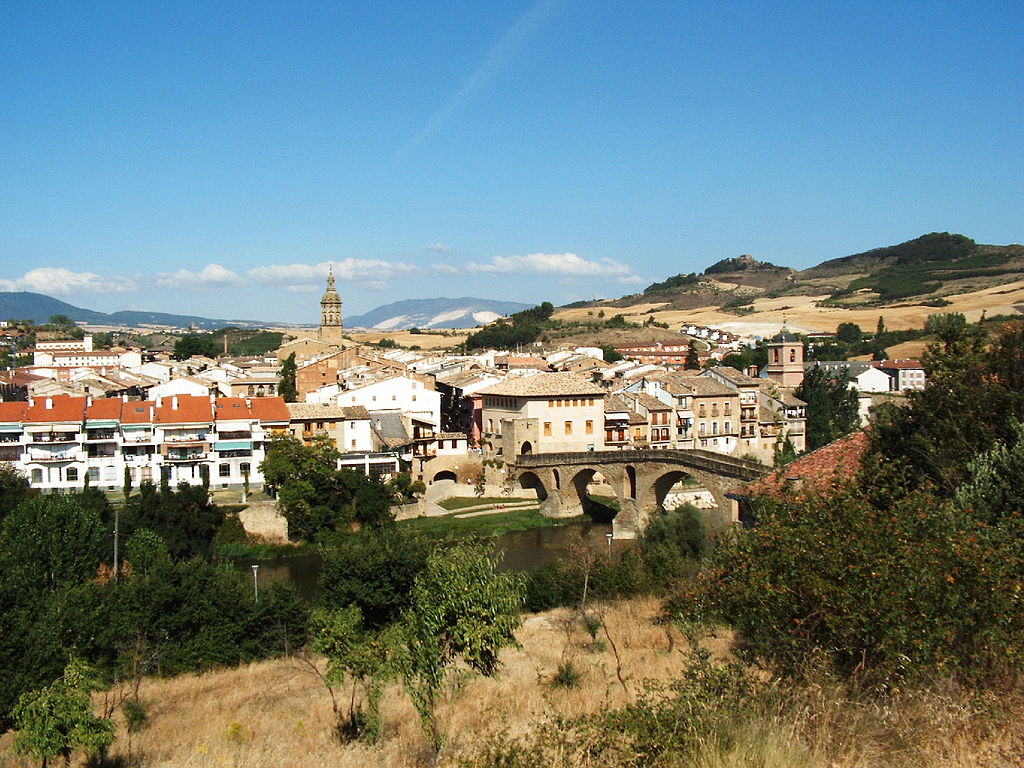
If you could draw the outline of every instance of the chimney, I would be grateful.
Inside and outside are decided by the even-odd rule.
[[[123,403],[127,403],[128,401],[128,395],[123,393],[121,398]]]
[[[91,394],[86,397],[87,403],[86,402],[87,407],[91,407],[93,403],[93,398]]]
[[[179,399],[178,395],[173,395],[172,398],[172,410],[177,410],[179,405]]]
[[[52,410],[53,406],[53,401],[52,397],[47,397],[45,400],[45,409],[48,410]]]
[[[155,403],[155,407],[159,410],[162,406],[162,398],[161,396],[157,396]]]

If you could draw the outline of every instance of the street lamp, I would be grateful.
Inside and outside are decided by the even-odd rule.
[[[254,564],[251,566],[252,570],[254,579],[254,598],[258,603],[258,571],[260,566],[258,564]]]
[[[612,554],[612,549],[613,533],[608,532],[606,535],[608,546],[608,553],[610,559]]]

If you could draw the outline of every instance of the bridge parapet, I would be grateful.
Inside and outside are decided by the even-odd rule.
[[[747,481],[754,480],[772,471],[771,467],[747,460],[699,449],[682,450],[678,449],[663,450],[632,450],[527,454],[517,456],[514,465],[520,469],[530,469],[565,466],[656,463],[680,465],[726,477]]]

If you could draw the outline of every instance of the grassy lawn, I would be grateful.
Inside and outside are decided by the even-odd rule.
[[[529,499],[517,499],[505,497],[475,497],[455,497],[444,500],[438,503],[442,508],[453,511],[471,507],[486,505],[495,505],[513,502],[529,501]]]
[[[544,516],[536,509],[514,509],[506,512],[463,518],[457,518],[453,515],[417,518],[397,523],[408,530],[420,532],[432,538],[462,537],[472,535],[486,537],[498,536],[508,532],[528,530],[533,528],[557,526],[579,521],[579,518],[549,518]]]

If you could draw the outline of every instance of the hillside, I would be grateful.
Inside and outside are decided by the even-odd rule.
[[[494,678],[464,675],[452,684],[440,707],[440,725],[450,739],[438,762],[442,767],[576,765],[570,753],[553,763],[528,747],[511,747],[516,739],[534,739],[554,752],[574,738],[555,723],[645,700],[643,692],[687,678],[686,643],[675,630],[655,623],[661,604],[650,597],[599,606],[615,649],[601,635],[595,643],[565,609],[527,617],[517,636],[523,647],[502,652],[502,667]],[[426,764],[425,743],[414,708],[396,683],[389,686],[383,697],[383,742],[376,746],[359,743],[340,744],[332,734],[331,698],[307,661],[293,657],[169,678],[145,678],[138,692],[149,716],[136,733],[128,735],[120,712],[115,717],[119,731],[105,764],[157,768],[188,768],[213,765],[284,768],[376,765],[384,768]],[[995,768],[1011,764],[1021,741],[1010,720],[985,719],[966,695],[909,697],[895,702],[882,713],[862,702],[844,700],[838,692],[818,686],[788,709],[782,704],[759,713],[725,707],[721,699],[705,693],[703,723],[665,726],[706,728],[697,765],[826,768],[865,768],[876,765],[939,768],[967,765]],[[717,661],[729,659],[733,633],[720,631],[700,642]],[[600,765],[629,767],[647,763],[624,743],[622,752],[604,755]],[[568,660],[583,676],[571,687],[552,684],[559,666]],[[11,733],[0,737],[0,760],[15,764]],[[712,723],[732,734],[741,739],[716,738]],[[343,705],[348,705],[348,683],[336,691]],[[983,704],[1013,707],[1008,696]],[[728,679],[720,673],[716,680],[725,687]]]
[[[120,311],[112,313],[104,313],[78,307],[46,295],[30,292],[0,292],[0,319],[30,320],[37,324],[46,323],[52,315],[64,314],[75,322],[101,326],[128,327],[138,327],[147,325],[168,326],[179,328],[190,328],[215,329],[230,325],[249,328],[266,327],[271,323],[249,320],[213,319],[199,316],[143,311]]]
[[[932,233],[901,244],[828,260],[803,271],[761,262],[749,256],[723,260],[699,273],[679,274],[648,286],[642,293],[611,300],[559,308],[553,319],[566,323],[586,321],[601,311],[619,313],[629,322],[641,324],[653,320],[677,329],[684,323],[711,325],[758,336],[773,333],[785,322],[796,330],[829,332],[845,321],[871,329],[881,315],[890,329],[921,328],[927,314],[938,312],[961,312],[974,321],[982,314],[1017,314],[1024,305],[1024,245],[980,245],[963,235]]]

